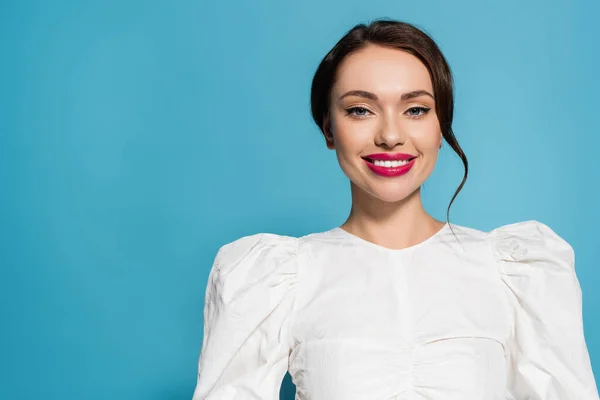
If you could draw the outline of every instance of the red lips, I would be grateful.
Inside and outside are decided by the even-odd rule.
[[[363,158],[367,165],[375,174],[386,177],[396,177],[401,176],[409,172],[412,168],[416,160],[416,156],[404,153],[397,153],[393,154],[389,153],[378,153],[374,154],[371,154]],[[389,161],[400,160],[405,161],[410,160],[409,162],[401,166],[393,167],[378,166],[374,164],[374,160],[382,160]]]

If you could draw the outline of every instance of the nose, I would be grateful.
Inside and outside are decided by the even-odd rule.
[[[402,131],[400,124],[392,117],[387,117],[384,121],[376,136],[375,141],[376,145],[380,146],[384,146],[392,149],[398,145],[402,145],[406,142],[405,135]]]

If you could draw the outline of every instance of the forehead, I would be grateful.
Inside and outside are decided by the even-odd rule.
[[[338,93],[342,93],[349,90],[368,90],[380,95],[390,94],[396,96],[402,92],[418,89],[428,90],[433,93],[432,84],[428,70],[418,58],[402,50],[374,45],[370,45],[349,55],[341,63],[337,71],[335,84],[331,91]]]

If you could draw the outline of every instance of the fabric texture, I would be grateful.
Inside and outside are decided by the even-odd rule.
[[[406,249],[394,250],[367,241],[340,228],[299,237],[262,233],[240,238],[219,248],[210,272],[205,297],[203,339],[193,400],[276,400],[287,370],[296,386],[296,400],[377,400],[381,399],[456,400],[599,400],[583,330],[581,291],[574,266],[574,252],[569,244],[544,224],[533,220],[500,227],[487,232],[448,223],[428,240]]]

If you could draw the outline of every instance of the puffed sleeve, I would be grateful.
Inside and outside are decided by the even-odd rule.
[[[507,383],[507,399],[526,400],[599,400],[598,393],[583,330],[581,289],[574,267],[574,253],[571,246],[546,225],[536,221],[526,221],[497,228],[491,232],[492,244],[501,278],[505,286],[511,313],[510,320],[511,329],[507,345],[508,374]]]
[[[265,233],[244,237],[222,246],[217,253],[210,271],[205,294],[203,340],[199,358],[197,381],[192,400],[279,400],[280,385],[287,370],[290,345],[289,331],[296,289],[298,238]]]

